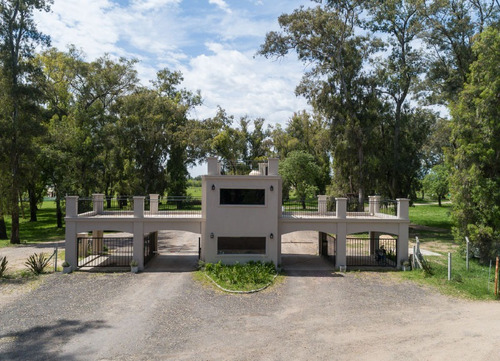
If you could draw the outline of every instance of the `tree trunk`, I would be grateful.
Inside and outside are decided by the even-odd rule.
[[[37,222],[37,204],[38,202],[36,194],[35,188],[31,183],[28,187],[29,204],[30,208],[30,222]]]
[[[62,218],[61,201],[60,196],[58,191],[56,189],[56,210],[57,224],[57,228],[63,228],[62,222]]]
[[[438,204],[440,208],[442,205],[441,201],[441,197],[442,196],[438,195]]]
[[[11,234],[10,243],[13,244],[20,244],[19,225],[19,209],[18,190],[16,185],[14,185],[11,190],[12,194],[12,200],[11,198],[12,203],[11,207],[12,207],[11,215],[12,219],[11,228]]]
[[[301,199],[302,209],[305,210],[306,210],[306,206],[305,199],[304,197],[302,198]]]
[[[7,230],[7,229],[4,217],[3,212],[0,212],[0,239],[8,239]]]

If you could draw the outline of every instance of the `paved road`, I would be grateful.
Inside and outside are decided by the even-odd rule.
[[[136,276],[128,273],[106,274],[77,273],[70,275],[55,274],[47,277],[40,287],[2,307],[0,313],[0,360],[354,360],[498,360],[500,344],[500,305],[492,302],[470,302],[448,298],[406,282],[399,282],[389,273],[356,272],[340,274],[327,270],[314,271],[298,268],[291,271],[283,282],[263,292],[250,295],[231,295],[222,293],[193,279],[193,274],[183,268],[173,271],[171,262],[179,262],[187,266],[195,261],[196,255],[179,253],[186,263],[172,251],[178,244],[166,245],[165,250],[172,250],[155,266]],[[157,267],[171,268],[170,272],[156,272]]]

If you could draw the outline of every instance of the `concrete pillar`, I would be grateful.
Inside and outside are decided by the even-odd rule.
[[[157,194],[151,194],[149,195],[150,199],[150,214],[157,214],[158,212],[159,199],[159,195]]]
[[[144,226],[143,221],[134,222],[133,233],[133,258],[138,264],[139,270],[144,270]],[[135,200],[134,203],[135,206]]]
[[[79,197],[77,196],[66,196],[66,218],[78,217],[78,201]]]
[[[65,227],[65,261],[69,263],[72,271],[76,270],[78,262],[77,257],[77,239],[76,226],[76,222],[67,217],[66,216]],[[68,207],[68,200],[66,204]],[[77,197],[71,197],[74,198],[79,198]],[[67,200],[69,197],[66,197]]]
[[[134,205],[134,217],[137,218],[143,218],[144,216],[144,203],[145,197],[143,196],[135,196],[133,197]]]
[[[336,214],[337,218],[345,219],[346,218],[347,208],[347,198],[336,198]]]
[[[342,266],[346,266],[347,264],[346,248],[347,228],[347,223],[337,223],[337,235],[336,240],[337,244],[336,251],[336,268],[338,269]]]
[[[104,208],[104,194],[94,194],[92,195],[93,203],[93,212],[96,214],[103,214]]]
[[[397,199],[397,215],[398,219],[409,220],[409,199],[408,199],[401,198]]]
[[[369,196],[369,213],[372,215],[379,213],[380,209],[381,196]]]
[[[220,169],[218,163],[218,161],[216,157],[208,157],[207,160],[207,175],[212,175],[212,176],[216,175],[220,175]]]
[[[318,213],[321,215],[326,215],[327,211],[327,196],[325,195],[318,195]]]
[[[258,163],[259,167],[259,172],[261,176],[263,176],[267,175],[266,173],[267,165],[268,167],[267,163]]]
[[[408,260],[408,245],[409,229],[409,225],[406,223],[402,224],[401,222],[399,225],[399,230],[397,244],[397,268],[401,268],[402,261],[403,262]]]
[[[278,175],[279,159],[277,158],[269,158],[268,161],[268,175],[271,176],[276,176]]]

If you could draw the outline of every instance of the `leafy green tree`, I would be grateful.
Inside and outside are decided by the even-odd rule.
[[[449,174],[447,166],[443,164],[435,165],[425,177],[423,181],[423,186],[427,193],[432,197],[436,199],[437,198],[439,206],[441,207],[441,202],[443,198],[445,198],[449,191],[448,178]]]
[[[37,0],[1,0],[0,5],[0,62],[2,81],[0,93],[1,101],[0,118],[1,142],[5,143],[3,148],[7,151],[6,164],[9,170],[9,193],[8,205],[11,211],[12,219],[11,243],[20,243],[19,232],[19,207],[18,200],[23,182],[23,177],[21,164],[23,156],[29,151],[34,137],[40,133],[39,118],[35,115],[39,112],[38,101],[40,94],[37,88],[33,87],[33,78],[36,74],[37,70],[31,61],[35,54],[36,46],[49,44],[49,38],[38,31],[32,15],[37,11],[48,11],[51,1]]]
[[[427,73],[426,86],[432,91],[428,93],[431,103],[449,104],[450,101],[457,101],[459,94],[462,90],[470,72],[470,66],[476,59],[472,47],[477,35],[482,33],[485,28],[491,25],[498,24],[500,5],[497,1],[460,0],[433,0],[420,2],[420,12],[423,17],[424,29],[420,36],[432,50],[426,55],[429,59],[429,69]]]
[[[310,154],[303,151],[292,151],[285,160],[281,161],[279,165],[279,173],[283,180],[283,185],[284,189],[293,187],[302,204],[304,210],[306,207],[305,201],[308,196],[314,196],[317,192],[317,181],[319,178],[321,173],[321,169],[315,162],[314,157]]]
[[[297,94],[302,95],[310,102],[318,117],[324,118],[328,123],[331,130],[331,140],[335,182],[344,190],[348,184],[355,182],[359,199],[364,199],[369,176],[366,152],[372,140],[373,130],[379,120],[378,115],[381,107],[374,81],[374,74],[365,71],[364,67],[373,53],[378,49],[377,43],[373,43],[369,38],[356,32],[361,24],[359,16],[363,9],[357,1],[344,2],[330,2],[326,5],[308,9],[301,8],[288,15],[283,15],[278,19],[283,32],[271,32],[267,34],[265,43],[261,46],[260,53],[267,57],[282,57],[292,50],[296,52],[299,59],[308,64],[313,64],[311,69],[304,76],[296,90]],[[303,123],[297,127],[292,127],[300,142],[307,129]],[[327,154],[323,154],[318,158],[322,160],[324,184],[330,173],[326,172]],[[279,134],[279,129],[275,136],[277,145],[285,143],[289,146],[291,141]]]
[[[453,207],[453,216],[455,223],[454,233],[457,238],[463,240],[466,235],[480,250],[481,259],[485,261],[500,253],[500,122],[500,97],[500,73],[500,31],[495,28],[487,28],[472,47],[477,60],[471,66],[469,79],[460,95],[457,103],[452,106],[452,129],[451,146],[447,159],[451,169],[450,185]]]

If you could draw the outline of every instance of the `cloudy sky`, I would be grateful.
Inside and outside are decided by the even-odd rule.
[[[306,68],[292,56],[283,60],[275,61],[255,56],[268,31],[278,30],[277,17],[283,13],[289,13],[301,5],[311,5],[310,0],[55,0],[51,12],[37,15],[38,28],[52,37],[52,45],[65,51],[70,43],[82,49],[89,61],[108,53],[112,55],[139,59],[137,69],[144,84],[155,77],[157,71],[165,67],[182,72],[185,80],[183,85],[190,90],[200,90],[205,103],[194,112],[193,116],[201,119],[215,115],[218,104],[237,118],[241,116],[262,117],[270,123],[285,123],[294,112],[308,107],[305,100],[294,95],[294,90]]]

